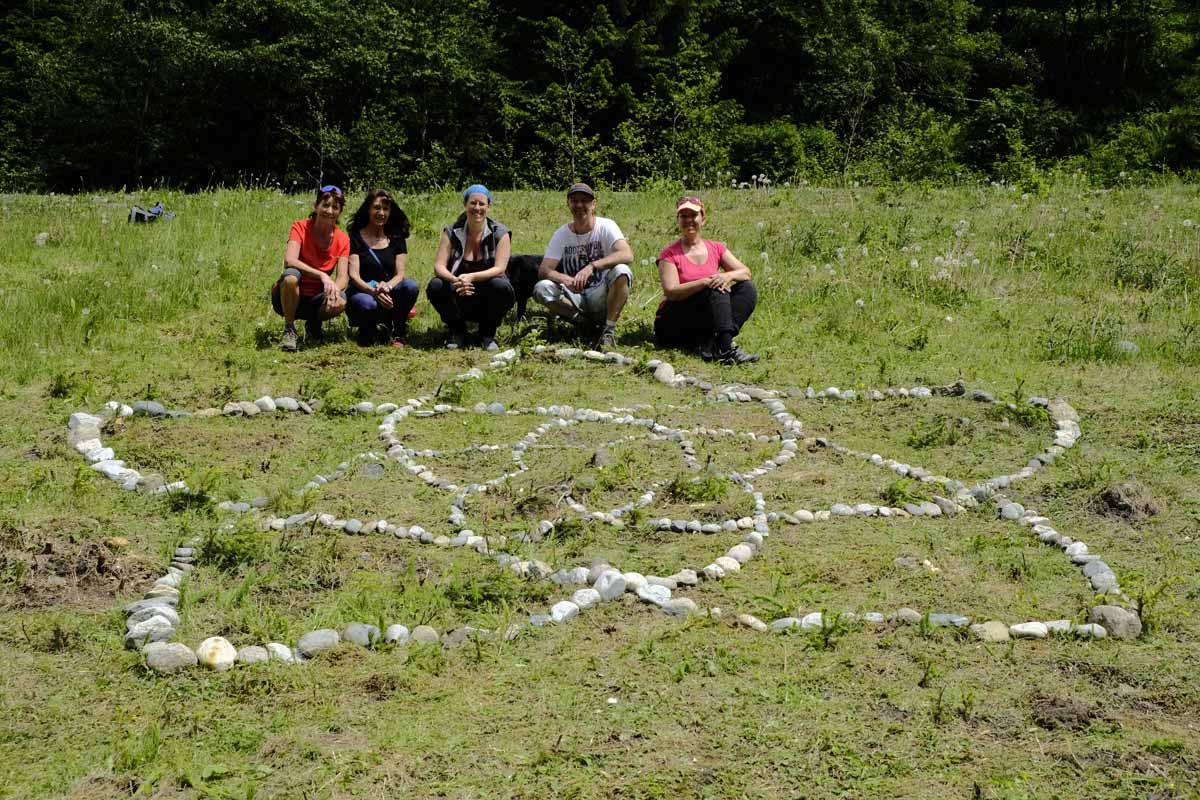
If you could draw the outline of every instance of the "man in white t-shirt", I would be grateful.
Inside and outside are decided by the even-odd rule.
[[[593,190],[587,184],[577,183],[568,190],[567,201],[574,221],[559,228],[552,236],[539,269],[539,282],[534,286],[533,297],[556,314],[574,322],[582,328],[600,331],[595,345],[598,349],[615,347],[615,326],[630,294],[633,276],[630,266],[634,257],[632,250],[620,229],[612,219],[595,216],[595,198]]]

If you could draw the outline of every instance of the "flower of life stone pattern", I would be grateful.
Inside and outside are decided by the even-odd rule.
[[[1081,436],[1077,413],[1064,399],[1030,398],[1028,403],[1044,407],[1054,427],[1052,442],[1020,469],[970,485],[881,455],[853,450],[826,438],[804,438],[802,422],[789,411],[783,399],[881,402],[894,398],[952,396],[984,404],[1002,403],[984,391],[968,391],[961,382],[943,387],[910,387],[860,392],[831,388],[786,393],[744,384],[713,385],[677,372],[669,363],[655,359],[642,365],[618,353],[538,346],[531,349],[533,359],[581,359],[602,366],[641,367],[663,385],[703,394],[699,405],[672,407],[696,409],[707,403],[757,403],[773,420],[778,432],[766,435],[726,428],[678,428],[656,422],[649,406],[600,410],[559,405],[510,409],[498,401],[462,408],[423,396],[403,402],[357,403],[349,413],[376,418],[384,453],[364,452],[340,464],[330,475],[316,475],[298,491],[313,490],[345,476],[353,463],[391,460],[417,480],[446,493],[453,536],[436,536],[418,524],[397,525],[385,520],[340,519],[328,513],[310,512],[279,519],[263,513],[268,498],[218,504],[222,513],[257,515],[259,528],[277,531],[316,524],[353,535],[380,534],[436,547],[470,549],[528,579],[552,581],[570,595],[527,619],[526,625],[566,624],[582,612],[630,592],[648,606],[670,615],[723,614],[718,608],[703,609],[685,595],[688,588],[745,570],[769,541],[772,526],[830,523],[844,517],[953,517],[991,499],[1001,520],[1026,527],[1039,542],[1060,548],[1096,591],[1123,604],[1094,606],[1086,624],[1073,624],[1067,619],[975,623],[962,613],[888,609],[859,614],[811,614],[765,622],[745,613],[736,615],[736,624],[760,632],[819,629],[837,622],[881,625],[893,622],[968,627],[981,639],[1043,638],[1052,633],[1092,638],[1136,638],[1142,627],[1112,569],[1089,546],[1057,531],[1049,519],[1006,498],[1004,490],[1053,462]],[[700,470],[693,443],[694,437],[745,437],[778,446],[777,452],[749,471],[719,473],[754,499],[754,515],[716,522],[663,518],[651,520],[656,529],[681,535],[737,533],[745,537],[704,564],[682,569],[669,576],[644,575],[597,558],[588,566],[552,565],[508,553],[509,537],[484,535],[467,528],[465,510],[472,499],[529,470],[525,455],[548,433],[585,422],[600,423],[631,431],[605,445],[642,438],[677,444],[689,469]],[[383,631],[373,625],[348,620],[341,630],[321,629],[303,634],[294,647],[278,642],[236,647],[221,636],[209,637],[194,648],[173,639],[180,624],[179,587],[195,568],[196,541],[176,548],[166,571],[141,598],[126,605],[125,647],[142,650],[149,668],[168,673],[198,665],[220,670],[271,659],[298,664],[346,640],[368,647],[378,643],[436,643],[442,635],[431,627],[392,624]],[[769,509],[755,482],[796,457],[801,446],[830,450],[923,483],[935,491],[932,500],[892,507],[840,498],[825,508]],[[541,421],[511,446],[512,468],[477,483],[457,484],[438,476],[426,462],[447,453],[410,448],[400,437],[398,424],[449,414],[529,416]],[[100,473],[127,491],[192,493],[185,481],[165,482],[124,463],[100,439],[100,427],[110,416],[190,417],[149,400],[127,405],[113,400],[96,415],[78,411],[68,419],[68,442]],[[631,502],[611,509],[591,509],[570,495],[563,499],[577,519],[621,528],[630,511],[651,508],[666,481],[657,481]],[[266,396],[195,412],[196,416],[248,417],[263,414],[312,413],[312,405],[292,398]],[[534,543],[555,530],[553,521],[543,520],[511,538]],[[520,358],[517,349],[494,355],[486,370],[505,370]],[[456,636],[517,636],[523,624],[501,632],[459,627]],[[474,367],[454,379],[461,382],[482,378],[485,370]],[[475,444],[466,451],[497,451],[501,445]]]

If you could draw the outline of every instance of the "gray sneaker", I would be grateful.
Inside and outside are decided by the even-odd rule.
[[[608,351],[616,348],[617,344],[615,336],[615,331],[606,327],[596,340],[594,344],[594,349],[600,351]]]
[[[286,328],[283,334],[280,346],[282,351],[291,352],[296,352],[298,349],[298,336],[295,328]]]

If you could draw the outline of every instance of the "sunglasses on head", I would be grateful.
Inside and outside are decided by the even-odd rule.
[[[325,185],[320,188],[320,192],[323,194],[335,194],[333,195],[343,196],[343,191],[335,185]]]
[[[703,201],[697,197],[686,196],[684,197],[680,197],[677,201],[677,206],[686,203],[692,203],[703,206]]]

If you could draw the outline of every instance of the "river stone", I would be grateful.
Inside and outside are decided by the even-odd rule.
[[[197,659],[196,654],[184,644],[177,642],[151,642],[144,647],[142,651],[148,667],[160,673],[172,673],[197,665]]]
[[[299,403],[293,398],[285,396],[274,398],[275,408],[285,411],[291,412],[299,410]]]
[[[1025,510],[1023,506],[1014,502],[1010,502],[1002,505],[999,510],[1000,515],[1003,519],[1013,521],[1019,520],[1024,514]]]
[[[646,577],[639,573],[630,571],[622,574],[622,577],[625,583],[625,592],[637,593],[637,590],[647,585]]]
[[[161,642],[172,637],[176,627],[166,617],[157,615],[130,626],[124,639],[125,648],[136,650],[151,642]]]
[[[370,479],[380,479],[385,473],[384,465],[377,462],[370,462],[362,465],[359,471],[362,477]]]
[[[730,548],[726,555],[736,561],[740,564],[744,564],[753,558],[754,552],[754,548],[750,545],[742,543],[734,546]]]
[[[671,598],[671,590],[663,586],[655,585],[645,585],[638,588],[636,591],[637,596],[644,601],[658,605],[665,603]]]
[[[675,369],[669,364],[664,362],[659,364],[654,370],[654,377],[659,381],[666,384],[670,384],[674,381],[675,375]]]
[[[281,661],[285,663],[294,663],[295,657],[292,650],[286,645],[276,642],[266,644],[266,649],[271,659]]]
[[[336,648],[340,643],[340,635],[335,629],[318,629],[304,634],[298,642],[297,649],[304,658],[312,658],[321,653]]]
[[[987,621],[987,622],[971,625],[970,630],[982,641],[995,643],[1004,642],[1009,640],[1009,630],[1007,625],[1002,622],[994,620]]]
[[[132,629],[132,626],[158,616],[164,617],[172,626],[178,627],[181,623],[179,615],[172,606],[162,605],[142,608],[129,616],[126,621],[127,625]]]
[[[269,396],[262,396],[254,401],[255,405],[263,412],[270,413],[277,411],[277,406],[273,398]]]
[[[895,613],[894,618],[901,622],[908,624],[916,624],[920,623],[922,616],[919,612],[911,608],[903,607]]]
[[[722,569],[727,574],[734,573],[740,571],[740,564],[734,559],[727,556],[721,556],[714,560],[714,564]]]
[[[149,608],[156,608],[162,606],[174,606],[178,604],[178,597],[164,597],[159,597],[134,601],[124,606],[124,611],[129,614],[134,614]]]
[[[572,601],[564,600],[556,603],[552,607],[550,611],[550,616],[553,621],[557,623],[565,623],[577,617],[581,607]]]
[[[363,647],[370,647],[377,643],[381,635],[380,629],[376,626],[357,622],[351,622],[346,627],[342,633],[342,638],[345,640]]]
[[[204,640],[195,651],[198,663],[202,666],[218,671],[225,671],[230,669],[234,664],[237,657],[237,650],[224,637],[216,636]]]
[[[816,630],[822,628],[826,622],[821,612],[811,612],[800,619],[800,627],[804,630]]]
[[[164,406],[158,402],[146,400],[134,402],[132,406],[133,415],[158,417],[165,416],[167,412]]]
[[[270,652],[264,647],[255,645],[243,648],[237,652],[237,662],[244,664],[249,664],[266,663],[270,658]]]
[[[594,606],[601,602],[602,598],[601,594],[597,590],[590,588],[584,588],[576,591],[571,598],[571,602],[575,603],[581,610],[585,610]]]
[[[386,630],[384,634],[384,639],[385,643],[402,645],[408,643],[410,636],[410,631],[406,626],[399,624],[391,624]]]
[[[753,615],[743,613],[738,615],[736,618],[737,623],[743,626],[759,632],[766,632],[770,629],[768,625]]]
[[[421,644],[431,644],[436,643],[439,639],[439,635],[436,629],[427,625],[419,625],[411,631],[410,642]]]
[[[773,620],[770,624],[770,629],[776,631],[782,631],[787,629],[801,626],[801,619],[793,616],[789,616]]]
[[[1039,622],[1025,622],[1010,626],[1009,631],[1010,635],[1016,638],[1023,638],[1044,639],[1048,634],[1048,630],[1046,624]]]
[[[678,597],[669,600],[660,606],[664,611],[674,616],[688,616],[700,613],[696,603],[689,598],[683,597]]]
[[[969,619],[961,615],[949,613],[929,613],[929,620],[930,624],[941,627],[953,627],[960,628],[969,624]]]
[[[1092,608],[1088,618],[1089,623],[1098,624],[1105,628],[1108,634],[1117,639],[1130,640],[1138,638],[1142,631],[1142,624],[1137,614],[1118,606],[1102,605]]]
[[[1072,631],[1075,635],[1083,638],[1102,639],[1107,637],[1107,632],[1103,626],[1093,623],[1074,625]]]

